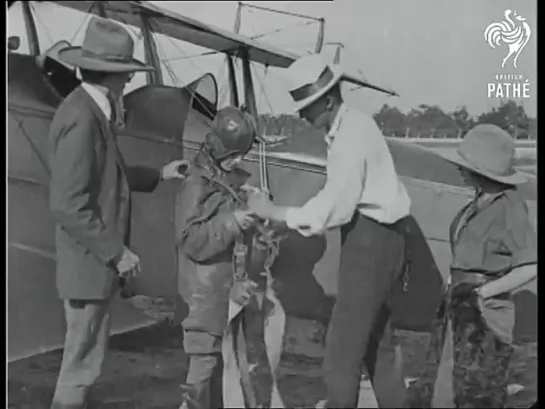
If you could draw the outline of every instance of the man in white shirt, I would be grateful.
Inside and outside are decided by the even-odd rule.
[[[284,223],[304,236],[320,235],[329,229],[340,227],[342,248],[338,284],[338,293],[327,336],[326,354],[324,362],[327,393],[327,408],[353,408],[357,406],[360,376],[365,369],[372,380],[376,398],[380,407],[403,407],[405,399],[405,387],[403,377],[396,365],[396,357],[390,320],[389,300],[394,281],[398,279],[405,266],[405,233],[407,219],[410,213],[410,199],[395,170],[392,158],[385,139],[373,119],[343,102],[340,85],[343,73],[324,63],[318,54],[297,59],[288,69],[288,75],[293,85],[290,92],[300,116],[310,122],[316,129],[327,129],[326,143],[328,147],[327,178],[324,187],[302,207],[284,207],[273,205],[264,194],[252,194],[247,205],[257,216]]]

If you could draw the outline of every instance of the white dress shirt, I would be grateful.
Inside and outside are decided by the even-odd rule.
[[[304,236],[322,234],[328,229],[342,226],[351,220],[356,209],[362,214],[380,223],[391,224],[409,215],[411,202],[405,187],[395,171],[393,160],[386,142],[385,138],[372,117],[343,104],[339,110],[331,129],[325,139],[328,146],[327,175],[324,187],[302,207],[289,207],[286,214],[286,222],[289,228],[296,230]]]
[[[82,82],[82,86],[85,91],[90,95],[104,114],[107,120],[110,120],[111,116],[111,107],[109,102],[104,92],[99,88],[94,85],[88,83]]]

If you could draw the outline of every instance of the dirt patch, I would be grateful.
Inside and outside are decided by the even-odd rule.
[[[117,336],[111,337],[109,353],[102,376],[93,395],[101,409],[176,409],[180,403],[181,385],[185,379],[187,360],[182,347],[182,333],[179,327],[162,323],[148,328]],[[8,367],[8,393],[10,409],[48,409],[51,399],[62,356],[59,350],[11,363]],[[287,407],[314,407],[317,402],[325,398],[325,391],[321,376],[322,357],[315,351],[305,356],[299,348],[297,353],[289,352],[284,353],[279,374],[279,387]],[[537,343],[517,346],[512,368],[512,384],[520,384],[524,388],[509,397],[508,407],[518,408],[526,407],[535,401],[537,394]],[[429,339],[429,335],[403,331],[398,333],[405,361],[405,377],[410,378],[418,377]]]

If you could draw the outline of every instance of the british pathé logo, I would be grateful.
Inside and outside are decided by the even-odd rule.
[[[502,61],[502,68],[504,68],[509,58],[513,56],[513,66],[517,69],[517,62],[518,58],[530,39],[531,33],[531,29],[525,18],[521,16],[515,11],[508,9],[504,12],[505,21],[494,22],[487,26],[484,33],[484,38],[493,49],[503,44],[508,46],[508,53]]]
[[[487,88],[488,98],[509,99],[525,99],[530,98],[530,81],[521,74],[505,74],[496,74],[495,77],[496,82],[489,82]]]

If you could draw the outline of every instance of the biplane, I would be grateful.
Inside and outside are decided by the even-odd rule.
[[[48,207],[47,133],[56,107],[80,82],[74,69],[56,59],[56,51],[71,44],[63,40],[42,53],[30,1],[21,3],[30,53],[17,53],[19,38],[8,39],[8,311],[8,362],[62,347],[64,336],[63,305],[56,294],[54,226]],[[173,159],[190,158],[197,152],[218,109],[218,84],[213,74],[204,72],[184,87],[165,85],[154,37],[159,34],[199,46],[224,55],[229,74],[230,104],[240,106],[243,102],[252,115],[258,115],[250,63],[279,68],[287,68],[298,56],[260,41],[201,22],[143,1],[53,1],[54,5],[99,15],[141,29],[146,62],[159,69],[148,74],[145,85],[126,94],[123,101],[124,121],[120,126],[119,143],[126,161],[159,167]],[[472,194],[464,186],[457,169],[432,151],[401,140],[389,138],[388,142],[398,171],[411,196],[414,230],[410,232],[408,292],[403,311],[397,318],[397,327],[426,332],[438,302],[437,291],[448,271],[450,255],[447,233],[450,220]],[[305,238],[293,233],[281,243],[280,254],[273,267],[273,273],[279,282],[279,297],[288,315],[327,322],[336,291],[335,285],[339,256],[339,232],[333,229],[325,237]],[[153,297],[183,298],[184,283],[176,274],[173,223],[173,205],[178,182],[163,183],[153,194],[133,194],[131,245],[141,257],[143,269],[135,284],[138,293]],[[269,190],[278,204],[301,205],[320,189],[325,179],[325,157],[295,151],[280,143],[271,151],[262,140],[245,158],[243,166],[253,174],[250,183]],[[114,306],[112,333],[121,333],[149,325],[155,322],[119,297]],[[533,175],[521,189],[534,216],[536,209],[537,183]],[[343,80],[359,87],[394,95],[393,91],[372,84],[356,75],[346,74]],[[242,65],[242,81],[237,80],[234,61]]]

